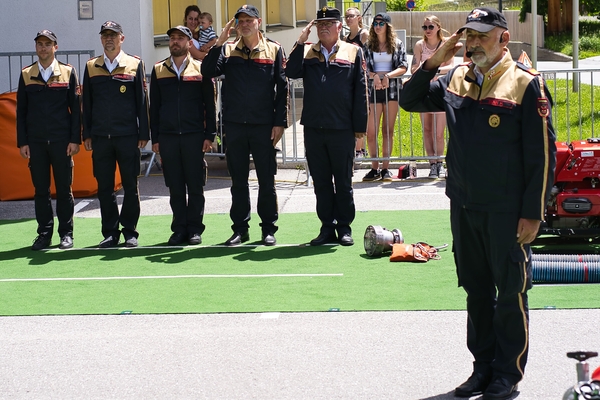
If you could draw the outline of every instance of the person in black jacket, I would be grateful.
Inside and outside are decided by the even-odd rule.
[[[93,169],[98,185],[98,196],[101,211],[103,240],[99,244],[100,249],[118,246],[121,232],[118,225],[121,225],[126,247],[137,247],[139,234],[136,229],[140,213],[139,191],[137,178],[140,172],[140,149],[146,145],[149,139],[149,123],[145,71],[143,61],[137,57],[126,54],[120,49],[125,38],[121,25],[113,21],[107,21],[102,25],[100,33],[104,54],[89,60],[86,65],[83,81],[83,130],[84,146],[87,151],[93,150]],[[115,189],[115,176],[117,162],[120,171],[124,193],[122,206],[119,214]]]
[[[168,29],[170,57],[156,64],[153,68],[151,76],[150,105],[150,119],[153,151],[161,154],[165,184],[169,187],[170,203],[173,214],[171,229],[173,233],[168,241],[168,245],[179,245],[187,241],[191,245],[201,244],[204,228],[203,219],[205,200],[203,190],[206,177],[206,170],[204,162],[204,153],[210,150],[215,136],[216,126],[214,87],[212,80],[201,75],[200,62],[191,57],[189,50],[192,33],[187,27],[179,26]]]
[[[352,181],[355,138],[365,137],[368,116],[366,74],[366,66],[361,48],[338,39],[341,30],[340,11],[334,8],[325,7],[318,11],[316,20],[311,21],[303,30],[290,55],[286,68],[286,75],[290,78],[303,78],[304,94],[301,122],[304,126],[304,139],[308,164],[314,183],[314,189],[317,200],[317,213],[321,223],[320,234],[309,243],[315,246],[339,241],[341,245],[349,246],[354,244],[351,234],[351,224],[355,216],[355,208],[352,185]],[[313,25],[317,28],[319,42],[311,46],[305,45]]]
[[[29,160],[29,166],[33,184],[35,189],[34,201],[38,235],[32,246],[33,251],[50,247],[53,234],[54,219],[50,195],[50,170],[52,169],[56,190],[56,212],[59,224],[58,231],[60,238],[59,248],[66,249],[73,247],[73,227],[74,201],[71,187],[73,178],[73,165],[72,156],[78,153],[81,140],[80,102],[79,86],[76,72],[74,68],[55,59],[55,53],[58,48],[56,35],[48,30],[42,30],[35,36],[36,51],[38,61],[23,69],[20,76],[17,94],[17,143],[22,157]]]
[[[226,135],[227,148],[226,153],[228,169],[232,180],[232,205],[230,211],[233,234],[224,244],[231,246],[238,245],[249,240],[250,202],[248,178],[249,174],[249,156],[251,152],[256,170],[259,186],[257,210],[261,220],[262,240],[265,245],[276,245],[275,233],[277,230],[278,208],[274,177],[277,171],[276,152],[275,146],[281,138],[287,125],[287,111],[288,85],[283,68],[284,58],[283,49],[279,44],[264,37],[259,30],[261,22],[257,8],[251,5],[244,5],[236,12],[235,17],[228,22],[219,38],[202,63],[202,75],[208,78],[225,75],[225,81],[223,85],[223,109],[222,113]],[[231,43],[226,43],[235,20],[240,39]]]
[[[400,104],[406,111],[421,112],[446,111],[449,133],[447,156],[448,173],[446,191],[451,203],[450,221],[453,238],[453,247],[459,285],[467,292],[467,346],[474,357],[473,374],[454,390],[457,397],[469,397],[483,393],[483,399],[505,399],[511,397],[523,375],[529,348],[527,291],[532,287],[530,243],[535,239],[553,183],[556,151],[555,138],[551,118],[551,98],[543,79],[537,71],[513,61],[507,46],[510,37],[506,20],[498,10],[481,7],[469,13],[465,26],[454,34],[416,71],[401,93]],[[451,58],[461,46],[457,41],[466,28],[466,51],[472,62],[460,65],[438,79],[430,82],[442,64]]]

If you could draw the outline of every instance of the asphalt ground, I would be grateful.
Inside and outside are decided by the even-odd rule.
[[[198,399],[453,399],[453,389],[470,375],[472,359],[466,348],[466,311],[433,312],[363,312],[146,315],[1,317],[0,322],[0,399]],[[578,310],[543,309],[530,311],[530,353],[525,376],[514,399],[559,399],[576,380],[575,361],[566,357],[566,352],[579,350],[600,351],[600,309]],[[419,169],[418,180],[365,183],[360,181],[366,170],[355,172],[355,202],[358,210],[448,209],[449,203],[444,194],[444,180],[426,180],[427,169]],[[315,208],[314,194],[306,172],[299,167],[278,170],[277,185],[280,212],[313,212]],[[206,213],[227,213],[230,205],[229,180],[222,159],[209,158],[209,178],[206,188]],[[169,214],[168,194],[158,170],[139,180],[143,215]],[[0,202],[0,219],[34,218],[32,201]],[[76,199],[78,217],[100,217],[96,198]],[[257,183],[253,171],[250,180],[252,207],[256,211]],[[598,68],[600,57],[588,62],[580,62],[580,68]],[[569,69],[571,63],[553,63],[554,69]],[[590,359],[591,371],[600,365],[600,358]],[[551,67],[541,62],[537,69],[543,71]]]
[[[466,348],[466,311],[423,312],[364,312],[152,315],[0,317],[0,398],[123,399],[176,398],[249,399],[452,399],[454,388],[470,375],[472,359]],[[598,330],[600,310],[548,310],[531,311],[531,346],[527,370],[516,397],[520,399],[557,399],[576,380],[575,361],[564,356],[568,350],[600,350]],[[360,181],[366,169],[355,172],[355,197],[358,210],[448,209],[449,203],[444,194],[445,181],[426,179],[428,170],[421,168],[415,180],[364,183]],[[308,186],[306,170],[281,167],[276,175],[280,212],[315,212],[314,188]],[[209,157],[209,177],[206,189],[206,213],[227,213],[230,205],[230,182],[222,160]],[[153,170],[151,176],[139,178],[143,215],[169,214],[168,194],[159,171]],[[29,201],[0,202],[1,219],[33,218],[33,203]],[[97,198],[76,199],[77,217],[99,217]],[[252,208],[256,211],[257,183],[253,170],[250,177]],[[600,358],[591,360],[592,367],[600,365]]]

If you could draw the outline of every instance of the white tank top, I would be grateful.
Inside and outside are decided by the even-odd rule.
[[[374,52],[373,54],[374,68],[374,72],[388,72],[392,70],[392,54],[388,54],[387,52]]]

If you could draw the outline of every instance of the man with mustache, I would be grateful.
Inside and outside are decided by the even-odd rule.
[[[317,215],[321,222],[320,234],[310,242],[313,247],[335,242],[347,247],[353,245],[351,225],[355,215],[352,181],[355,138],[362,138],[366,135],[368,114],[366,78],[366,65],[361,48],[340,40],[339,35],[342,27],[340,10],[334,8],[324,7],[317,12],[317,18],[309,23],[303,30],[290,54],[290,58],[286,67],[286,75],[290,78],[303,78],[304,86],[304,98],[301,122],[304,126],[304,139],[308,164],[314,183],[314,190],[317,201]],[[305,45],[313,26],[316,26],[319,42],[312,45]]]
[[[85,150],[93,152],[93,169],[98,185],[98,197],[100,205],[103,240],[99,244],[100,249],[118,246],[121,232],[125,238],[125,247],[138,247],[138,233],[136,229],[140,213],[139,191],[137,178],[140,172],[140,149],[144,147],[149,139],[149,126],[145,71],[141,58],[124,53],[121,48],[125,38],[121,25],[113,21],[107,21],[101,26],[100,37],[104,51],[103,55],[90,59],[86,65],[83,81],[83,134]],[[115,192],[115,175],[117,162],[119,167],[124,194],[120,213]]]
[[[288,84],[284,72],[284,49],[277,43],[265,37],[259,30],[262,23],[258,9],[252,5],[244,5],[239,8],[234,17],[227,23],[213,48],[209,51],[202,64],[202,74],[207,77],[226,76],[223,85],[222,117],[226,134],[226,149],[227,164],[232,182],[231,192],[232,202],[230,213],[233,235],[224,243],[228,246],[237,246],[249,240],[250,202],[248,178],[249,174],[249,157],[251,153],[256,170],[259,187],[257,210],[261,220],[262,244],[272,246],[276,244],[275,234],[277,230],[278,208],[274,177],[277,171],[276,152],[275,146],[281,138],[287,125]],[[227,43],[230,31],[235,27],[239,37],[236,41]]]
[[[449,133],[447,156],[448,173],[445,192],[451,201],[450,221],[453,238],[453,248],[459,284],[467,292],[467,346],[474,358],[472,375],[454,391],[457,397],[469,397],[483,393],[483,399],[506,399],[512,396],[523,376],[529,347],[528,323],[529,319],[527,291],[531,288],[531,242],[535,239],[553,183],[556,151],[555,136],[551,121],[551,97],[539,72],[513,61],[507,46],[510,37],[505,17],[495,9],[481,7],[471,11],[464,26],[455,33],[415,73],[401,93],[400,104],[406,111],[421,112],[446,111]],[[458,40],[466,28],[466,52],[471,62],[460,65],[430,84],[441,64],[454,56],[461,46]]]
[[[203,218],[205,201],[203,189],[206,179],[206,170],[204,162],[204,153],[210,149],[216,133],[214,86],[211,79],[203,77],[201,73],[201,64],[188,53],[192,34],[191,30],[184,26],[177,26],[168,30],[170,57],[156,64],[153,68],[151,76],[150,105],[150,121],[152,136],[152,151],[161,154],[165,182],[170,194],[170,204],[173,214],[171,226],[172,234],[168,241],[169,245],[175,246],[186,242],[191,245],[196,245],[202,242],[201,236],[205,228]]]

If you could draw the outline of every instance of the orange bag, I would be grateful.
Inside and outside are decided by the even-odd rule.
[[[419,242],[414,244],[398,243],[392,245],[392,254],[390,257],[390,261],[394,262],[403,261],[407,261],[412,262],[416,261],[421,262],[426,262],[430,259],[441,259],[437,252],[439,250],[435,247],[423,242]]]

